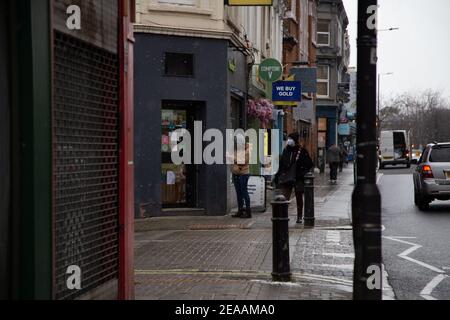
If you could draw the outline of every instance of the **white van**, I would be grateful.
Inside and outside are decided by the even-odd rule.
[[[409,134],[404,130],[394,130],[390,131],[381,131],[379,151],[380,155],[380,169],[383,169],[387,165],[406,165],[407,168],[410,168],[411,163],[410,154],[411,154],[410,149]]]

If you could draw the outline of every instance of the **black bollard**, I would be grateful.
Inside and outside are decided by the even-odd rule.
[[[272,216],[273,228],[273,268],[272,277],[273,281],[287,282],[291,281],[290,263],[289,254],[289,224],[288,209],[289,203],[283,195],[277,195],[272,203],[272,210],[273,218]]]
[[[310,173],[307,173],[304,178],[305,189],[305,193],[304,195],[305,199],[304,218],[304,226],[307,227],[313,227],[315,226],[315,222],[314,199],[314,178],[315,180],[314,174]]]

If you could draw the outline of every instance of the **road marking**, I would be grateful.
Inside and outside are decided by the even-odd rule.
[[[426,286],[421,292],[420,294],[424,299],[429,300],[438,300],[432,296],[431,295],[433,291],[442,281],[448,277],[447,275],[441,274],[439,275],[438,275],[429,282]]]
[[[376,184],[379,184],[379,182],[384,175],[383,173],[382,173],[378,175]]]
[[[312,266],[318,266],[330,268],[333,268],[345,270],[352,270],[354,269],[354,265],[352,264],[344,264],[340,265],[334,264],[315,264]]]
[[[195,269],[188,269],[152,270],[139,270],[135,269],[135,275],[145,276],[146,275],[150,276],[163,275],[189,275],[196,276],[194,275],[206,276],[210,275],[211,276],[240,276],[238,277],[247,276],[259,277],[266,276],[266,277],[270,276],[270,272],[257,271],[247,270],[216,270],[212,271]],[[311,280],[316,280],[349,286],[353,286],[353,281],[342,278],[312,274],[300,273],[292,273],[292,276],[295,278]],[[248,279],[251,280],[256,280],[254,279]]]
[[[403,237],[388,237],[384,236],[383,238],[387,239],[401,243],[411,245],[412,247],[407,249],[398,255],[401,258],[409,261],[431,270],[438,273],[445,273],[445,271],[428,264],[416,259],[409,257],[408,255],[417,250],[421,248],[422,248],[422,246],[414,243],[405,241],[398,238],[405,238]],[[409,240],[413,237],[408,237]]]
[[[350,254],[340,253],[315,253],[325,256],[330,256],[340,258],[355,258],[355,255],[351,253]]]

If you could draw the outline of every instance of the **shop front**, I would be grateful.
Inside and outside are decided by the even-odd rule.
[[[228,62],[228,41],[219,39],[196,38],[136,32],[135,76],[135,153],[136,162],[135,177],[135,212],[138,217],[186,215],[224,215],[227,211],[227,184],[228,167],[220,164],[207,165],[202,161],[193,161],[196,153],[207,145],[200,135],[200,140],[195,139],[199,134],[196,130],[204,132],[208,129],[217,129],[224,134],[229,124],[230,92],[227,73]],[[186,129],[191,137],[191,162],[176,165],[172,158],[171,144],[176,144],[185,140],[173,134],[177,129]],[[241,117],[237,116],[235,121],[239,121]]]

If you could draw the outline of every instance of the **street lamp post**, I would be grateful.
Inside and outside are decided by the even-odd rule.
[[[358,5],[358,66],[357,83],[358,87],[357,108],[357,178],[356,186],[352,196],[353,235],[355,250],[353,289],[353,299],[358,300],[381,300],[382,294],[381,215],[381,197],[376,182],[376,175],[377,153],[376,149],[377,141],[376,119],[377,79],[377,30],[373,23],[373,18],[377,8],[378,0],[359,0]]]
[[[379,138],[379,133],[381,129],[380,114],[380,103],[381,83],[381,76],[393,75],[392,71],[388,73],[378,74],[378,86],[377,93],[378,91],[377,104],[377,113],[378,129],[377,138]]]

